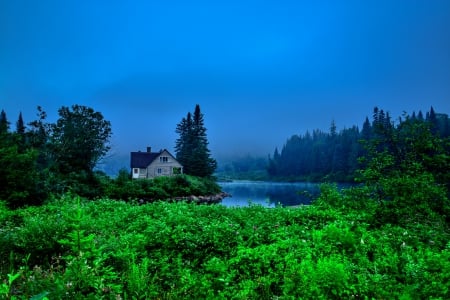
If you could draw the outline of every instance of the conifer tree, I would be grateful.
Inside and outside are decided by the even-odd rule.
[[[422,111],[420,110],[418,114],[417,118],[419,121],[423,121],[424,119]]]
[[[277,164],[280,159],[280,155],[278,149],[278,147],[276,147],[274,152],[273,159],[272,159],[269,154],[269,163],[267,169],[269,175],[272,176],[276,176],[278,172],[278,166]]]
[[[176,132],[179,136],[179,137],[176,141],[175,149],[176,153],[176,157],[179,162],[183,165],[184,169],[184,173],[191,174],[191,168],[190,170],[192,164],[191,159],[190,150],[193,147],[192,142],[192,116],[190,112],[188,112],[187,116],[181,120],[181,122],[177,125]]]
[[[332,138],[335,138],[337,134],[337,128],[336,124],[334,120],[332,120],[330,127],[330,134]]]
[[[26,138],[25,131],[26,129],[23,121],[22,114],[20,111],[18,119],[16,123],[16,126],[17,142],[19,152],[23,152],[27,146],[26,143],[27,143]]]
[[[208,141],[206,131],[204,124],[204,116],[201,112],[200,107],[197,103],[193,114],[189,113],[181,121],[177,126],[176,131],[179,135],[179,137],[176,141],[175,149],[177,160],[183,165],[185,173],[196,176],[205,177],[211,176],[217,167],[217,161],[211,157],[210,151],[208,148]]]
[[[0,133],[7,133],[9,128],[9,121],[8,123],[6,113],[3,109],[0,114]]]
[[[16,132],[21,135],[25,134],[25,127],[21,111],[19,114],[18,121],[16,123]]]
[[[372,128],[369,120],[367,116],[364,123],[363,122],[363,127],[361,133],[363,141],[364,140],[368,141],[371,137]]]
[[[438,132],[439,127],[437,117],[433,107],[431,106],[429,113],[427,115],[427,120],[430,124],[431,126],[431,130],[433,134],[437,134]]]

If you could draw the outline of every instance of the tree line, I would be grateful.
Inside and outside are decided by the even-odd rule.
[[[55,123],[47,122],[47,114],[41,107],[37,107],[37,119],[26,124],[20,112],[14,127],[3,109],[0,114],[0,185],[0,200],[4,200],[12,207],[41,204],[52,196],[57,196],[68,192],[92,199],[98,197],[108,196],[115,199],[148,198],[163,199],[162,197],[182,196],[190,190],[189,184],[196,180],[187,178],[173,181],[166,180],[159,185],[166,185],[166,191],[162,191],[158,184],[142,182],[131,182],[129,170],[121,170],[116,179],[111,179],[101,172],[95,170],[96,165],[106,156],[111,147],[110,140],[112,133],[111,123],[105,119],[101,113],[87,106],[75,105],[69,107],[62,106],[58,111],[59,117]],[[193,114],[189,113],[178,125],[176,131],[179,135],[176,144],[176,157],[184,167],[184,174],[210,178],[216,167],[216,161],[211,157],[204,122],[204,116],[198,104]],[[203,192],[214,191],[218,188],[205,179],[204,183],[209,186]],[[171,195],[172,185],[176,185],[182,182],[182,189]]]
[[[412,141],[419,139],[416,127],[424,127],[423,132],[429,132],[433,137],[441,139],[442,143],[450,138],[449,119],[447,114],[436,113],[432,107],[425,115],[420,111],[411,115],[405,114],[395,122],[391,119],[390,113],[376,107],[373,109],[372,121],[367,116],[361,129],[357,126],[346,128],[338,132],[335,122],[332,120],[329,132],[319,130],[309,131],[302,135],[294,135],[287,140],[280,151],[276,148],[273,155],[269,157],[267,170],[270,177],[276,179],[308,180],[317,181],[326,179],[334,181],[353,181],[359,169],[364,167],[364,159],[368,154],[368,148],[376,144],[376,150],[380,151],[384,150],[396,152],[398,159],[402,159],[401,155]]]
[[[109,140],[112,134],[110,121],[105,120],[102,114],[89,107],[78,105],[68,107],[62,106],[58,111],[59,117],[55,123],[47,123],[47,114],[41,107],[37,107],[37,119],[25,125],[21,112],[13,129],[3,109],[0,115],[0,166],[0,184],[2,188],[0,192],[0,199],[5,200],[10,206],[15,207],[30,204],[40,204],[52,194],[60,194],[68,191],[88,195],[94,195],[98,180],[94,173],[94,166],[106,155],[110,148]]]

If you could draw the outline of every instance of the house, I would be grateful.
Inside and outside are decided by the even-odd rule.
[[[181,164],[177,161],[173,155],[169,153],[166,149],[161,150],[158,152],[151,152],[151,147],[147,147],[147,152],[131,152],[131,156],[130,165],[133,179],[148,178],[154,178],[160,176],[170,176],[183,173],[183,168]]]

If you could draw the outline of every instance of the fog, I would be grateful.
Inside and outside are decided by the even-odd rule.
[[[396,118],[407,112],[427,111],[432,104],[436,112],[450,113],[450,1],[412,1],[393,1],[325,3],[291,1],[283,2],[190,2],[151,3],[146,1],[101,4],[88,1],[40,2],[23,5],[15,1],[4,1],[0,6],[0,109],[4,109],[13,128],[20,111],[26,123],[35,120],[36,105],[42,106],[52,122],[57,119],[57,108],[74,104],[87,105],[102,113],[112,124],[113,135],[111,156],[124,157],[131,151],[144,150],[146,146],[174,151],[176,124],[199,103],[204,116],[212,157],[222,158],[248,154],[266,156],[292,135],[315,129],[328,130],[332,119],[340,129],[362,124],[366,116],[370,117],[374,106],[382,108]]]

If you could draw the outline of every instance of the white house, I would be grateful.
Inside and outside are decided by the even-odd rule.
[[[151,147],[147,147],[147,152],[131,152],[131,156],[130,165],[133,179],[137,179],[154,178],[160,176],[170,176],[184,173],[183,172],[183,167],[170,152],[165,149],[161,150],[158,152],[151,152]]]

